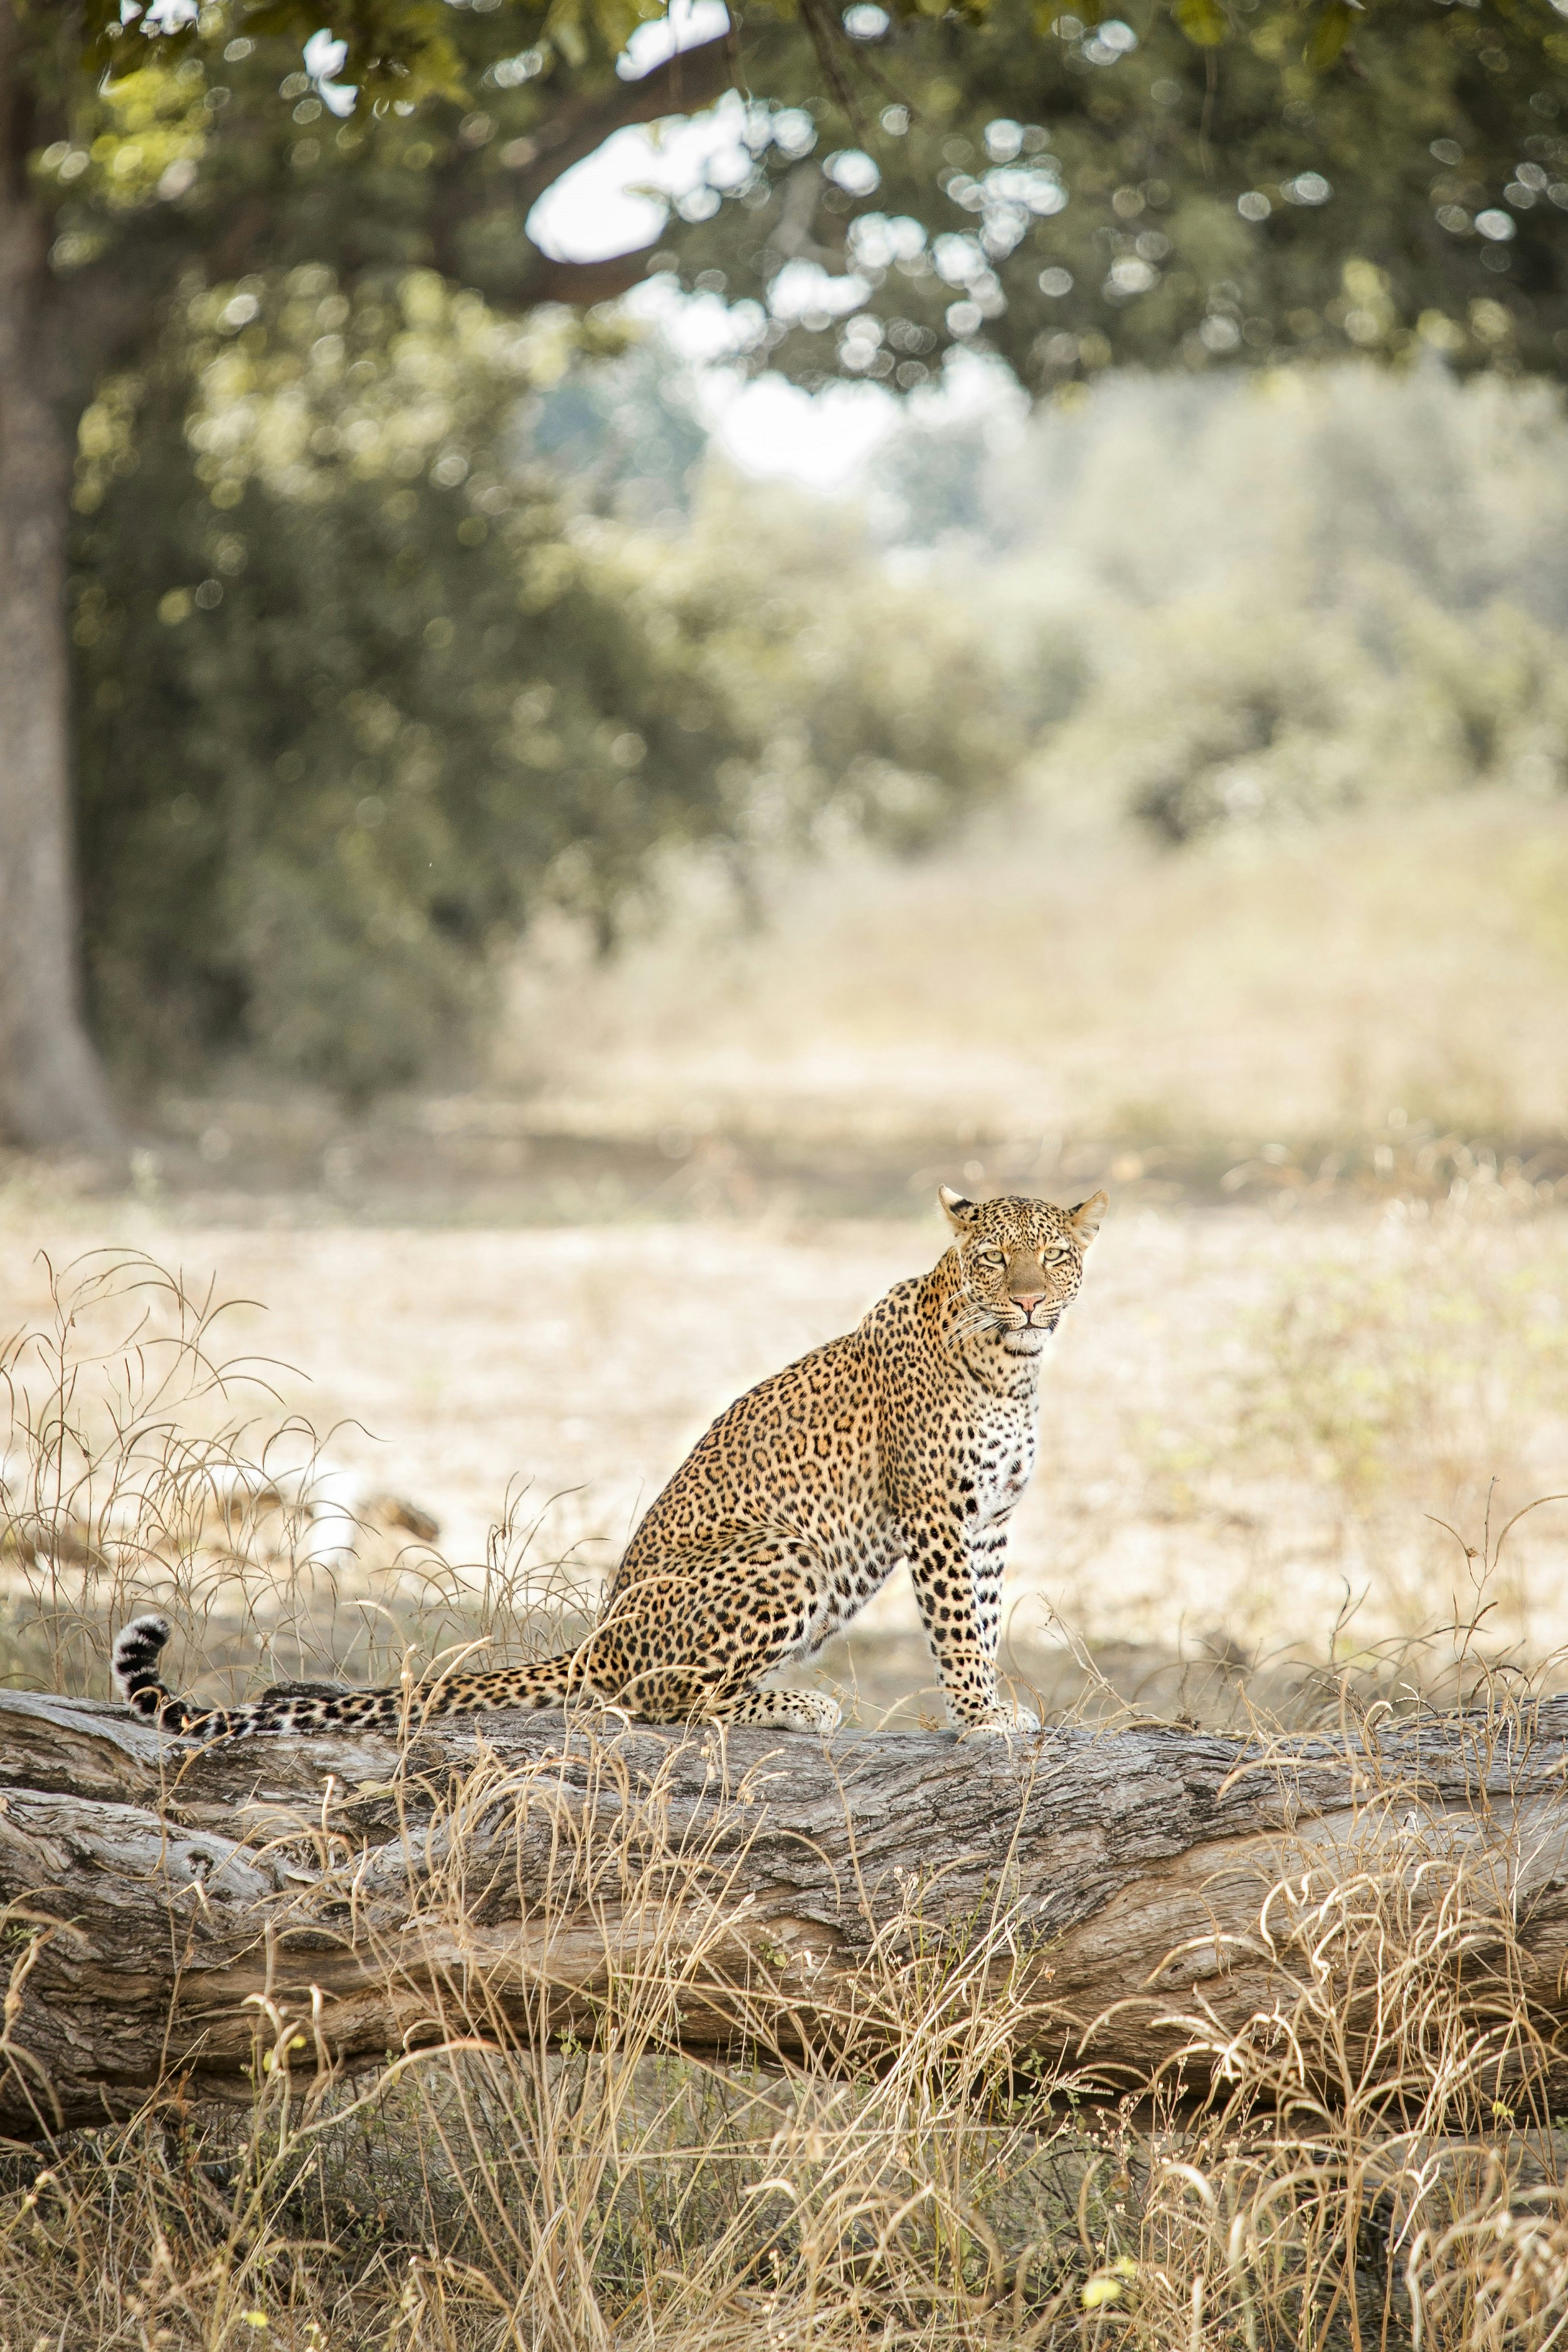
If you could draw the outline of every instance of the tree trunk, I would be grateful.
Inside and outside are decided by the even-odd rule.
[[[1163,1726],[959,1741],[942,1734],[808,1736],[566,1727],[558,1715],[456,1718],[416,1730],[405,1747],[381,1735],[258,1739],[201,1750],[104,1704],[0,1692],[0,1896],[13,1976],[1,2045],[0,2128],[23,2137],[126,2114],[159,2085],[243,2100],[269,2063],[307,2072],[466,2038],[647,2035],[655,2046],[858,2068],[922,2049],[932,2064],[1044,2057],[1102,2089],[1144,2083],[1163,2063],[1194,2088],[1242,2043],[1336,2083],[1388,2078],[1419,2034],[1465,2056],[1488,2098],[1550,2052],[1568,2016],[1568,1700],[1513,1718],[1433,1717],[1373,1733],[1253,1744]]]
[[[72,843],[65,583],[72,453],[68,417],[50,381],[49,222],[27,187],[26,166],[34,132],[20,28],[10,0],[0,0],[0,1139],[32,1147],[111,1144],[115,1128],[100,1068],[81,1018]]]

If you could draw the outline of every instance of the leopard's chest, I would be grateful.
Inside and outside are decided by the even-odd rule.
[[[1037,1428],[1034,1411],[1004,1404],[978,1419],[954,1449],[953,1486],[973,1500],[970,1516],[984,1524],[1009,1514],[1022,1497],[1035,1468],[1037,1448]]]

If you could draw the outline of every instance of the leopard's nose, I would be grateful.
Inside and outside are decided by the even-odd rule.
[[[1012,1293],[1014,1302],[1027,1314],[1031,1314],[1035,1308],[1041,1301],[1044,1296],[1043,1291],[1030,1294]]]

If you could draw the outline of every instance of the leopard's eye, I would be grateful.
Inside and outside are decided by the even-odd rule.
[[[984,1245],[975,1253],[979,1262],[989,1266],[1000,1266],[1004,1262],[1004,1254],[1001,1249],[994,1245]]]

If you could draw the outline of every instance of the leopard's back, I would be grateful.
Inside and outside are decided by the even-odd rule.
[[[900,1336],[913,1332],[920,1285],[910,1279],[893,1287],[854,1330],[824,1343],[747,1391],[717,1417],[647,1511],[633,1535],[616,1580],[618,1587],[658,1567],[669,1554],[719,1526],[736,1523],[776,1528],[837,1550],[846,1539],[862,1540],[875,1517],[883,1490],[884,1426],[893,1397],[887,1372]]]

